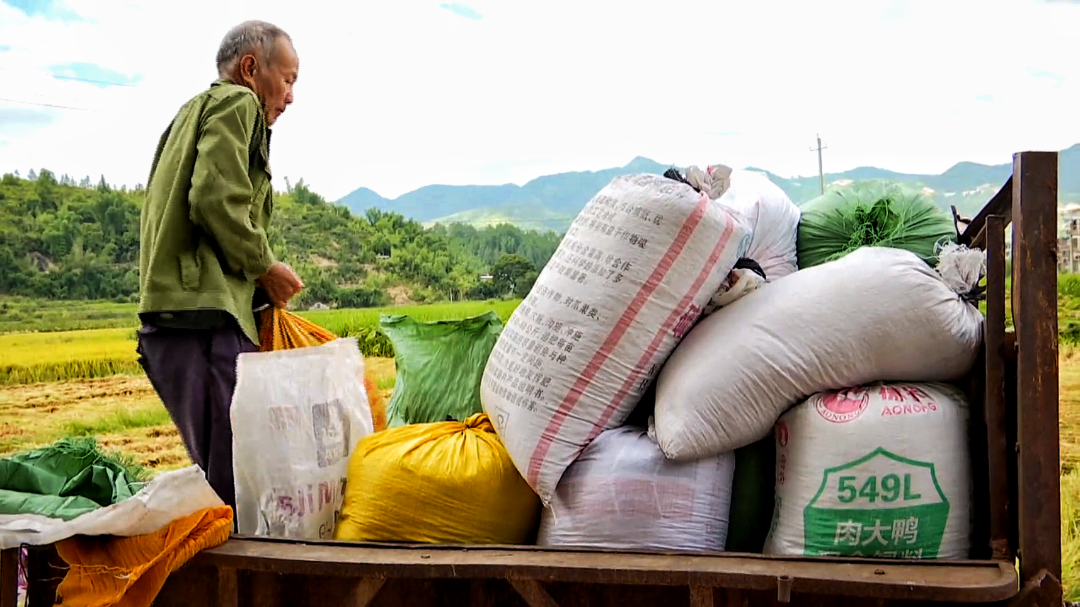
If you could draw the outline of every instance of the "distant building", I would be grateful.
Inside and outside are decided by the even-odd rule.
[[[1059,210],[1058,261],[1058,273],[1080,273],[1080,205],[1069,205]]]
[[[311,306],[310,306],[309,310],[327,310],[330,308],[325,303],[317,302]]]

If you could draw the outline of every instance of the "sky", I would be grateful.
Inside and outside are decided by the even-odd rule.
[[[215,54],[227,29],[249,18],[270,21],[290,33],[301,62],[294,103],[275,125],[271,158],[276,188],[300,179],[332,201],[362,186],[392,198],[427,184],[519,184],[545,174],[623,166],[638,155],[681,166],[721,163],[762,168],[786,177],[817,174],[816,135],[820,134],[827,173],[869,165],[905,172],[940,173],[959,161],[1005,164],[1020,150],[1059,150],[1080,142],[1080,60],[1070,39],[1080,27],[1080,3],[1063,0],[664,0],[479,0],[285,1],[188,0],[181,4],[149,0],[0,0],[0,172],[40,169],[119,184],[145,183],[157,140],[179,107],[216,79]]]

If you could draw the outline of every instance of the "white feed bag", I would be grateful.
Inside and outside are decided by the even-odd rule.
[[[726,542],[735,459],[732,452],[691,462],[674,462],[667,459],[642,428],[624,427],[602,432],[566,471],[556,491],[550,507],[543,510],[536,544],[543,546],[572,547],[594,547],[621,550],[658,550],[704,552],[722,552]]]
[[[817,394],[783,415],[776,426],[777,462],[776,482],[777,508],[764,552],[777,555],[944,559],[968,559],[972,526],[972,491],[967,427],[969,412],[963,393],[948,384],[877,383],[873,385]]]
[[[757,262],[765,273],[768,282],[796,272],[797,268],[797,235],[801,212],[783,190],[762,173],[756,171],[732,169],[723,165],[711,165],[705,171],[691,166],[687,171],[687,180],[692,184],[727,206],[737,211],[751,229],[752,238],[745,256]]]
[[[587,444],[604,430],[622,425],[676,344],[702,315],[702,310],[747,248],[750,230],[726,208],[682,183],[655,175],[617,177],[586,205],[537,279],[531,291],[509,319],[490,356],[481,383],[481,402],[519,471],[547,505],[563,473]]]
[[[343,503],[349,458],[359,440],[373,432],[371,410],[364,384],[364,361],[355,338],[342,338],[317,346],[270,352],[241,353],[237,366],[237,383],[231,408],[237,527],[240,534],[298,539],[332,539],[337,517]]]
[[[976,359],[982,338],[982,315],[912,252],[896,248],[864,247],[834,261],[806,269],[760,287],[697,324],[671,356],[657,379],[657,398],[652,426],[658,444],[670,459],[691,459],[733,450],[764,438],[783,411],[814,393],[877,381],[951,381],[966,375]],[[981,255],[981,251],[963,251],[952,254]]]

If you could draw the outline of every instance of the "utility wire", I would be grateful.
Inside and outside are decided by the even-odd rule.
[[[91,108],[84,108],[54,104],[13,99],[5,98],[0,98],[0,102],[18,103],[28,105],[32,105],[52,108],[96,112],[99,111]]]
[[[56,74],[42,70],[34,70],[24,69],[20,70],[9,68],[0,67],[0,70],[12,72],[35,73],[45,75],[56,79],[89,83],[134,88],[144,88],[139,85],[134,83],[123,83],[108,81],[61,75]]]

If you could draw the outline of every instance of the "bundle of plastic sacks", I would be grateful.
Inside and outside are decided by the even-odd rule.
[[[149,606],[171,572],[178,569],[199,551],[225,543],[233,527],[233,513],[209,486],[198,466],[163,473],[148,481],[144,470],[101,451],[92,438],[61,440],[54,444],[0,460],[0,548],[54,544],[68,568],[58,589],[58,600],[65,605],[123,605],[135,607]]]
[[[333,504],[332,538],[350,541],[527,544],[698,552],[726,551],[898,558],[967,558],[971,535],[966,396],[961,388],[981,345],[982,318],[976,301],[985,263],[984,252],[958,247],[950,218],[922,194],[872,185],[831,191],[799,208],[763,174],[718,166],[616,178],[584,207],[521,305],[504,325],[494,314],[428,324],[401,315],[383,316],[380,326],[394,344],[398,379],[388,410],[388,428],[377,432],[327,431],[326,435],[350,437],[323,448],[343,470],[344,488]],[[300,537],[299,527],[283,523],[259,532]],[[336,428],[350,428],[345,415],[319,415]]]

